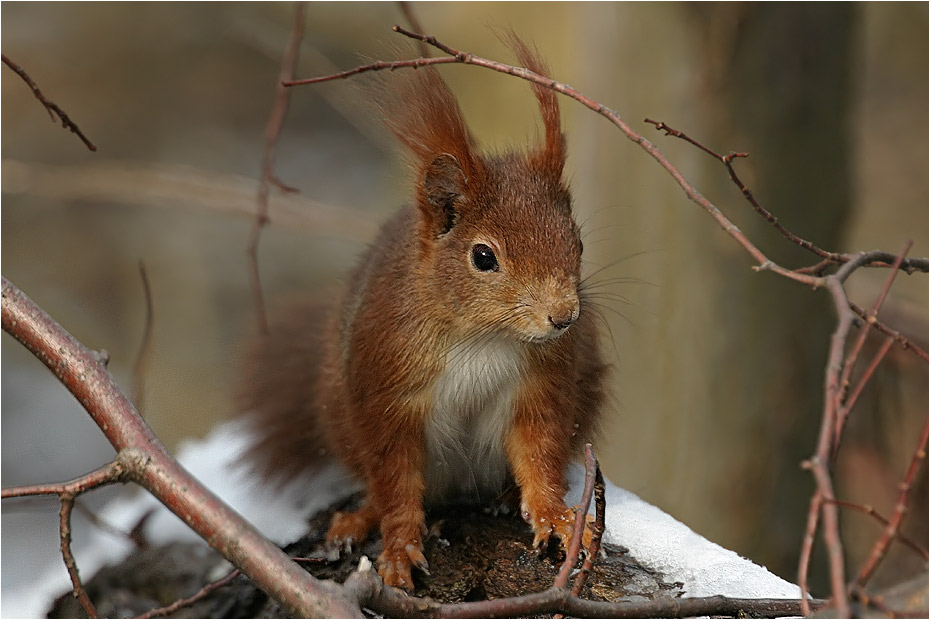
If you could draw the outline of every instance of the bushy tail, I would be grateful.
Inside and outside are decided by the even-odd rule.
[[[320,467],[326,459],[325,443],[320,425],[316,389],[323,356],[321,336],[324,330],[326,311],[319,305],[302,304],[290,308],[269,326],[268,334],[254,339],[246,356],[238,389],[238,413],[254,436],[254,440],[243,458],[246,465],[266,481],[275,484],[282,484]]]

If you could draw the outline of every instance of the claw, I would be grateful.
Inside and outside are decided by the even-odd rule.
[[[429,569],[428,562],[418,544],[410,543],[405,546],[405,550],[413,565],[425,574],[429,575]]]
[[[409,592],[413,591],[414,587],[411,568],[415,567],[428,575],[428,563],[423,553],[420,541],[414,540],[405,543],[398,539],[397,546],[385,548],[379,559],[379,574],[386,585],[396,587]]]
[[[563,511],[548,515],[533,515],[528,518],[534,532],[534,547],[541,556],[548,550],[549,541],[554,534],[559,540],[559,547],[565,551],[570,545],[572,537],[575,517],[575,509],[566,507]],[[592,517],[588,515],[586,527],[583,532],[582,542],[586,545],[590,544],[592,534],[590,526],[593,521]],[[524,515],[529,512],[525,510]]]

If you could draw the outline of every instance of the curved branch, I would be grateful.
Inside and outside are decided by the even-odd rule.
[[[192,476],[171,456],[118,387],[105,367],[94,354],[67,332],[4,276],[2,280],[2,328],[38,357],[80,402],[113,446],[119,451],[118,460],[125,469],[125,476],[143,486],[213,547],[269,594],[298,616],[322,616],[360,617],[360,610],[343,597],[337,585],[316,580],[290,560],[287,556]]]

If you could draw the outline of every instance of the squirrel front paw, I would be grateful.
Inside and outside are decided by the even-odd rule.
[[[547,549],[550,538],[553,534],[559,538],[562,551],[567,550],[571,543],[576,515],[576,509],[563,506],[562,508],[544,512],[532,512],[528,510],[523,510],[523,516],[530,524],[534,533],[533,548],[542,553]],[[583,531],[582,542],[585,547],[590,546],[592,535],[590,526],[592,519],[588,515],[585,527]]]
[[[367,504],[355,512],[337,512],[332,516],[326,537],[327,545],[330,549],[337,549],[336,553],[342,550],[350,552],[352,544],[364,541],[378,523],[378,514],[372,505]]]
[[[395,540],[394,544],[389,546],[385,543],[385,547],[378,560],[378,572],[386,585],[396,587],[409,592],[413,591],[414,587],[411,571],[413,566],[425,573],[429,574],[427,561],[422,551],[422,546],[420,540]]]

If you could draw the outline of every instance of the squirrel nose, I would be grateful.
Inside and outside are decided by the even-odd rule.
[[[560,331],[565,330],[575,322],[579,315],[579,309],[577,303],[568,305],[549,315],[548,320],[553,327]]]

